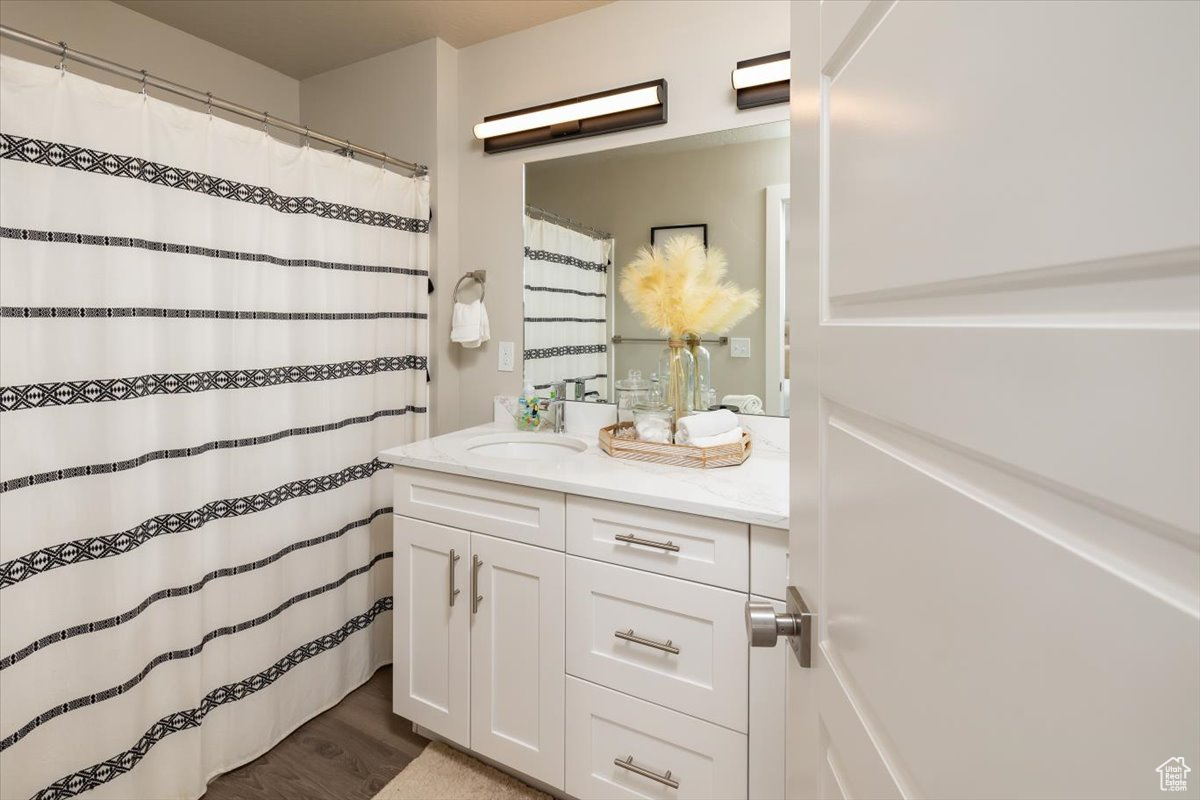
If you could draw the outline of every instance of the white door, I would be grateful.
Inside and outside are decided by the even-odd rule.
[[[815,482],[794,466],[792,576],[818,617],[813,670],[789,663],[789,795],[796,797],[1063,798],[1200,797],[1200,106],[1200,4],[1193,2],[901,2],[793,3],[792,310],[795,331],[805,289],[820,380],[804,397],[793,380],[793,454],[816,447]],[[1180,764],[1192,770],[1186,792],[1162,792],[1160,766]],[[813,368],[813,357],[794,346],[793,377]]]
[[[466,531],[394,515],[393,629],[395,662],[393,668],[393,712],[468,748],[470,744],[470,595],[469,591],[470,535]]]
[[[562,790],[564,785],[564,554],[473,533],[471,568],[477,572],[471,629],[471,746],[474,750]]]

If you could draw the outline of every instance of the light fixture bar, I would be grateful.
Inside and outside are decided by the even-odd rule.
[[[483,122],[474,126],[474,135],[478,140],[578,120],[589,119],[609,114],[661,104],[659,87],[653,86],[618,93],[559,106]]]
[[[666,80],[658,80],[487,117],[473,128],[474,137],[484,140],[485,153],[494,153],[562,140],[666,123]]]
[[[733,87],[737,89],[790,80],[790,58],[734,69],[732,76]]]
[[[737,104],[739,109],[743,109],[788,102],[790,95],[790,50],[770,55],[738,62],[731,76],[732,85],[737,95]]]

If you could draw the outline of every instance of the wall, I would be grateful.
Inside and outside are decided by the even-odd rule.
[[[819,121],[822,58],[832,55],[820,53],[821,31],[848,25],[861,12],[866,0],[848,0],[820,5],[803,0],[792,3],[791,33],[790,174],[791,189],[787,291],[791,327],[790,368],[791,382],[789,484],[789,583],[797,587],[818,618],[828,610],[822,608],[818,569],[821,555],[818,550],[820,489],[819,460],[822,447],[819,419],[822,412],[818,386],[818,343],[820,316],[820,221],[821,127]],[[802,669],[795,658],[787,658],[786,797],[817,797],[823,784],[824,743],[817,718],[817,683],[826,667],[818,663],[818,669]]]
[[[457,51],[441,40],[432,39],[302,80],[299,88],[303,124],[430,167],[432,219],[431,232],[431,270],[436,289],[430,308],[430,367],[434,380],[431,387],[430,426],[434,435],[458,428],[458,380],[449,341],[450,317],[449,292],[458,276],[453,272],[457,262],[457,150],[449,134],[457,120]]]
[[[225,98],[288,120],[297,120],[300,114],[300,84],[296,80],[256,62],[106,0],[4,0],[0,5],[0,23],[55,42],[63,41],[72,48],[135,68]],[[58,57],[8,40],[0,40],[0,53],[47,65],[57,64]],[[124,88],[136,88],[136,84],[128,79],[68,61],[67,68],[74,73]],[[203,106],[164,92],[159,96],[194,108]],[[216,111],[220,115],[246,124],[246,119]]]
[[[788,49],[790,7],[786,0],[713,0],[699,4],[667,0],[624,0],[456,51],[441,41],[426,42],[299,82],[256,63],[105,0],[5,1],[0,6],[0,22],[166,77],[397,155],[430,164],[434,202],[433,249],[435,272],[432,367],[434,371],[432,429],[438,433],[490,420],[492,395],[520,392],[522,369],[519,360],[511,374],[496,371],[497,341],[522,342],[523,164],[527,162],[786,119],[782,105],[738,112],[728,78],[736,61]],[[484,115],[661,77],[669,81],[669,123],[661,126],[486,157],[470,130]],[[476,351],[449,347],[448,343],[448,290],[464,269],[488,268],[488,300],[493,340]],[[41,63],[55,63],[55,58],[5,41],[0,50]],[[78,68],[79,73],[127,86],[129,82]]]
[[[784,105],[738,112],[729,80],[736,61],[788,49],[790,6],[778,0],[754,0],[687,3],[664,0],[625,0],[463,49],[458,54],[458,123],[451,132],[459,147],[459,265],[462,269],[486,267],[489,271],[487,295],[493,341],[478,349],[453,354],[459,371],[459,425],[477,424],[491,419],[491,396],[521,391],[521,364],[511,373],[496,371],[497,342],[504,340],[522,342],[523,205],[524,163],[788,118]],[[669,122],[665,125],[501,154],[485,155],[470,129],[486,115],[661,77],[667,79]]]
[[[592,156],[535,163],[526,170],[526,199],[531,204],[614,234],[616,243],[615,274],[633,259],[638,249],[649,244],[650,226],[707,222],[709,245],[724,250],[729,266],[728,279],[740,287],[765,293],[765,186],[788,182],[789,141],[785,137],[659,152],[661,145],[612,152],[612,158]],[[731,330],[728,335],[751,338],[751,358],[731,358],[730,348],[711,344],[712,383],[721,395],[749,393],[765,398],[765,312],[762,306]],[[641,369],[645,377],[654,371],[660,346],[632,343],[615,347],[615,378],[624,377],[630,368]],[[625,301],[614,293],[612,303],[616,332],[627,337],[661,338],[661,334],[644,327]]]

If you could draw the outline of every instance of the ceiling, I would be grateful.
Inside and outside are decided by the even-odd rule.
[[[273,68],[298,80],[434,37],[460,48],[603,5],[612,0],[287,0],[115,0],[123,6]]]

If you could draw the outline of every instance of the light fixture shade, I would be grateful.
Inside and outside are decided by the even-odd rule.
[[[483,140],[485,153],[495,153],[559,141],[666,123],[667,119],[667,85],[664,79],[657,80],[506,113],[487,116],[484,121],[474,126],[474,137]]]
[[[737,105],[739,109],[745,109],[788,102],[790,95],[790,50],[770,55],[738,62],[731,76],[732,84],[737,94]]]

